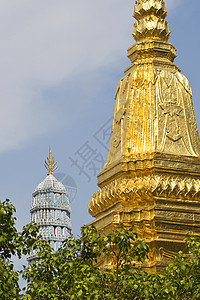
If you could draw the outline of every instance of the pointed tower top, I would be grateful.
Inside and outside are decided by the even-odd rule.
[[[54,157],[52,157],[52,153],[50,148],[49,151],[49,157],[47,157],[47,162],[46,159],[44,165],[47,170],[49,175],[53,174],[53,173],[57,168],[56,164],[57,165],[58,164],[54,161]]]
[[[138,21],[134,24],[134,27],[133,36],[137,43],[138,42],[143,41],[147,39],[152,39],[157,40],[168,41],[170,34],[167,21],[163,20],[165,19],[167,15],[167,11],[165,7],[165,4],[163,0],[137,0],[135,3],[135,8],[133,17]]]

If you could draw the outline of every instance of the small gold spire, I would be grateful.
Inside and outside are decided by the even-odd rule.
[[[46,159],[44,165],[47,170],[49,175],[53,174],[53,173],[57,168],[56,164],[57,165],[56,161],[55,163],[54,161],[54,157],[52,157],[52,153],[50,149],[49,150],[49,157],[47,157],[47,162]]]

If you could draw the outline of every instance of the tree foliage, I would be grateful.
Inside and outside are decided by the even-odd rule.
[[[18,232],[16,228],[16,219],[13,215],[16,211],[14,206],[10,202],[7,198],[4,202],[0,202],[0,300],[16,299],[20,299],[20,290],[18,282],[19,280],[19,272],[15,271],[13,263],[10,256],[15,255],[21,258],[22,254],[27,255],[29,252],[31,247],[34,243],[36,239],[38,230],[37,226],[33,224],[29,224],[23,227],[22,232]]]
[[[119,230],[106,236],[101,236],[97,231],[95,227],[83,227],[81,238],[77,239],[72,236],[66,241],[58,251],[54,252],[47,242],[39,242],[34,245],[38,252],[39,261],[33,262],[29,267],[25,268],[23,275],[28,281],[26,293],[28,299],[115,299],[122,288],[122,281],[128,274],[135,262],[144,262],[148,248],[145,242],[137,240],[137,234],[131,230]],[[110,258],[116,263],[116,268],[107,269],[101,270],[94,266],[94,265],[103,253]]]
[[[177,300],[196,299],[200,299],[200,237],[189,237],[186,239],[187,255],[180,251],[162,274],[148,274],[142,269],[142,265],[148,257],[149,249],[148,245],[143,241],[138,240],[136,231],[132,228],[126,229],[120,229],[105,236],[100,235],[94,226],[82,227],[80,239],[72,236],[62,244],[58,251],[54,252],[48,243],[39,239],[37,226],[33,224],[29,224],[23,228],[21,233],[17,231],[13,214],[16,208],[7,200],[0,204],[0,299],[27,299],[40,300],[52,299],[57,300],[68,299],[87,300],[104,299],[150,299],[173,299]],[[16,255],[20,258],[22,254],[28,254],[32,246],[37,253],[38,259],[34,261],[28,266],[24,266],[23,271],[16,271],[11,260],[11,255]],[[102,257],[102,254],[115,267],[108,266],[103,269],[98,269],[95,265]],[[23,278],[27,280],[27,286],[21,291],[18,282],[20,272],[22,273]]]

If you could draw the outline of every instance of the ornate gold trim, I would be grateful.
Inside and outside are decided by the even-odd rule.
[[[169,198],[195,200],[200,200],[200,179],[196,179],[189,177],[174,176],[156,175],[148,175],[141,177],[136,177],[132,179],[119,179],[115,180],[98,191],[92,195],[92,199],[89,203],[89,212],[92,216],[96,216],[99,213],[110,207],[118,201],[133,201],[138,198],[144,200],[152,199],[152,197],[165,197]]]

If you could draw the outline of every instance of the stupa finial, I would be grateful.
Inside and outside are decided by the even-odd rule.
[[[52,153],[50,147],[49,150],[49,157],[47,157],[47,162],[46,159],[44,165],[47,170],[49,175],[53,174],[53,173],[57,168],[57,164],[54,160],[54,157],[52,157]]]
[[[168,41],[170,34],[167,21],[165,21],[166,15],[167,17],[167,12],[164,1],[162,0],[136,0],[135,5],[134,13],[133,17],[138,21],[134,24],[134,27],[133,36],[137,43],[138,42],[148,39],[155,39],[164,41]]]

